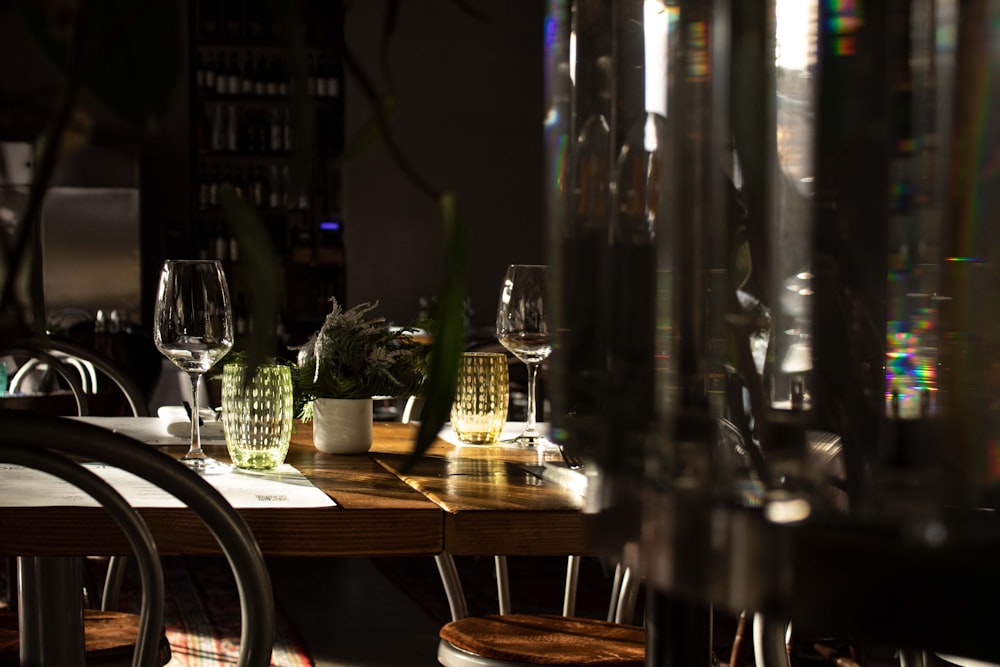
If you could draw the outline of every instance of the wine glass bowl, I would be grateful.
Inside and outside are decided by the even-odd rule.
[[[166,260],[161,271],[154,313],[154,343],[159,351],[189,376],[191,383],[193,413],[190,448],[181,461],[202,473],[227,472],[231,467],[207,456],[202,449],[198,415],[200,378],[209,370],[232,348],[234,340],[231,306],[226,278],[220,262],[213,260]]]
[[[548,311],[549,288],[551,281],[551,267],[544,265],[509,265],[505,274],[498,306],[496,324],[498,342],[526,365],[528,373],[528,399],[525,430],[510,442],[525,446],[544,446],[550,443],[536,427],[536,378],[539,365],[552,353],[552,341]]]

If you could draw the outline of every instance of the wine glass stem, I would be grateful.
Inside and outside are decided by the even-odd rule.
[[[189,449],[183,458],[185,460],[199,460],[207,458],[202,449],[200,439],[200,410],[199,393],[201,373],[189,372],[189,377],[191,382],[192,398],[191,421],[191,444]]]
[[[526,422],[524,433],[525,436],[535,437],[540,436],[540,432],[536,429],[536,379],[538,367],[538,363],[525,362],[527,367],[528,383],[527,399]]]

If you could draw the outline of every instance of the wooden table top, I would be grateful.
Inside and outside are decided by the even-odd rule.
[[[439,439],[425,455],[411,462],[410,454],[417,427],[398,423],[375,423],[372,451],[365,455],[330,455],[319,452],[312,444],[311,424],[299,423],[286,460],[338,503],[336,508],[240,509],[265,554],[279,556],[397,555],[434,555],[446,549],[457,555],[500,553],[546,555],[586,551],[588,515],[581,513],[582,497],[533,475],[517,464],[533,462],[534,453],[499,447],[457,447]],[[76,507],[4,508],[0,512],[0,555],[110,555],[131,552],[117,525],[99,508]],[[215,540],[193,512],[185,508],[144,508],[139,511],[149,524],[162,554],[219,554]],[[229,460],[224,445],[206,445],[205,452],[216,459]],[[175,445],[161,448],[175,457],[182,453]]]
[[[530,473],[522,466],[538,464],[537,453],[530,449],[493,446],[456,446],[438,439],[420,460],[412,461],[408,455],[417,427],[399,424],[376,424],[371,457],[444,510],[444,549],[454,555],[560,555],[593,551],[587,539],[595,517],[581,512],[583,501],[581,496],[571,490]],[[557,450],[547,452],[546,460],[561,460]]]

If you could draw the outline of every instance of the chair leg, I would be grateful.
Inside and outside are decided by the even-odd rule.
[[[631,568],[626,567],[623,571],[620,591],[617,600],[617,607],[615,616],[613,620],[618,623],[629,624],[633,624],[634,620],[640,582],[634,574]]]
[[[444,552],[435,556],[435,559],[449,605],[452,621],[468,617],[469,613],[465,596],[453,557],[449,553]]]
[[[509,584],[509,580],[506,556],[500,555],[494,556],[497,579],[498,605],[499,614],[503,615],[511,613]]]
[[[753,620],[755,661],[756,667],[791,667],[788,652],[788,641],[786,636],[789,628],[788,622],[766,617],[762,614],[756,613]]]
[[[118,609],[120,591],[123,584],[125,573],[126,557],[120,556],[113,556],[108,559],[108,563],[104,586],[102,591],[101,610],[106,611],[113,611]]]
[[[580,557],[577,555],[569,555],[567,561],[567,565],[566,580],[564,593],[563,616],[575,616],[580,562]]]

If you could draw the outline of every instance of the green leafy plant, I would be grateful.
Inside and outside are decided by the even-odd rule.
[[[428,348],[412,336],[418,330],[412,327],[398,328],[388,326],[385,318],[371,316],[378,303],[365,302],[346,310],[332,297],[332,309],[319,330],[302,346],[295,348],[299,354],[295,386],[301,417],[311,417],[311,400],[319,398],[359,399],[381,396],[407,396],[421,394],[428,371]]]

